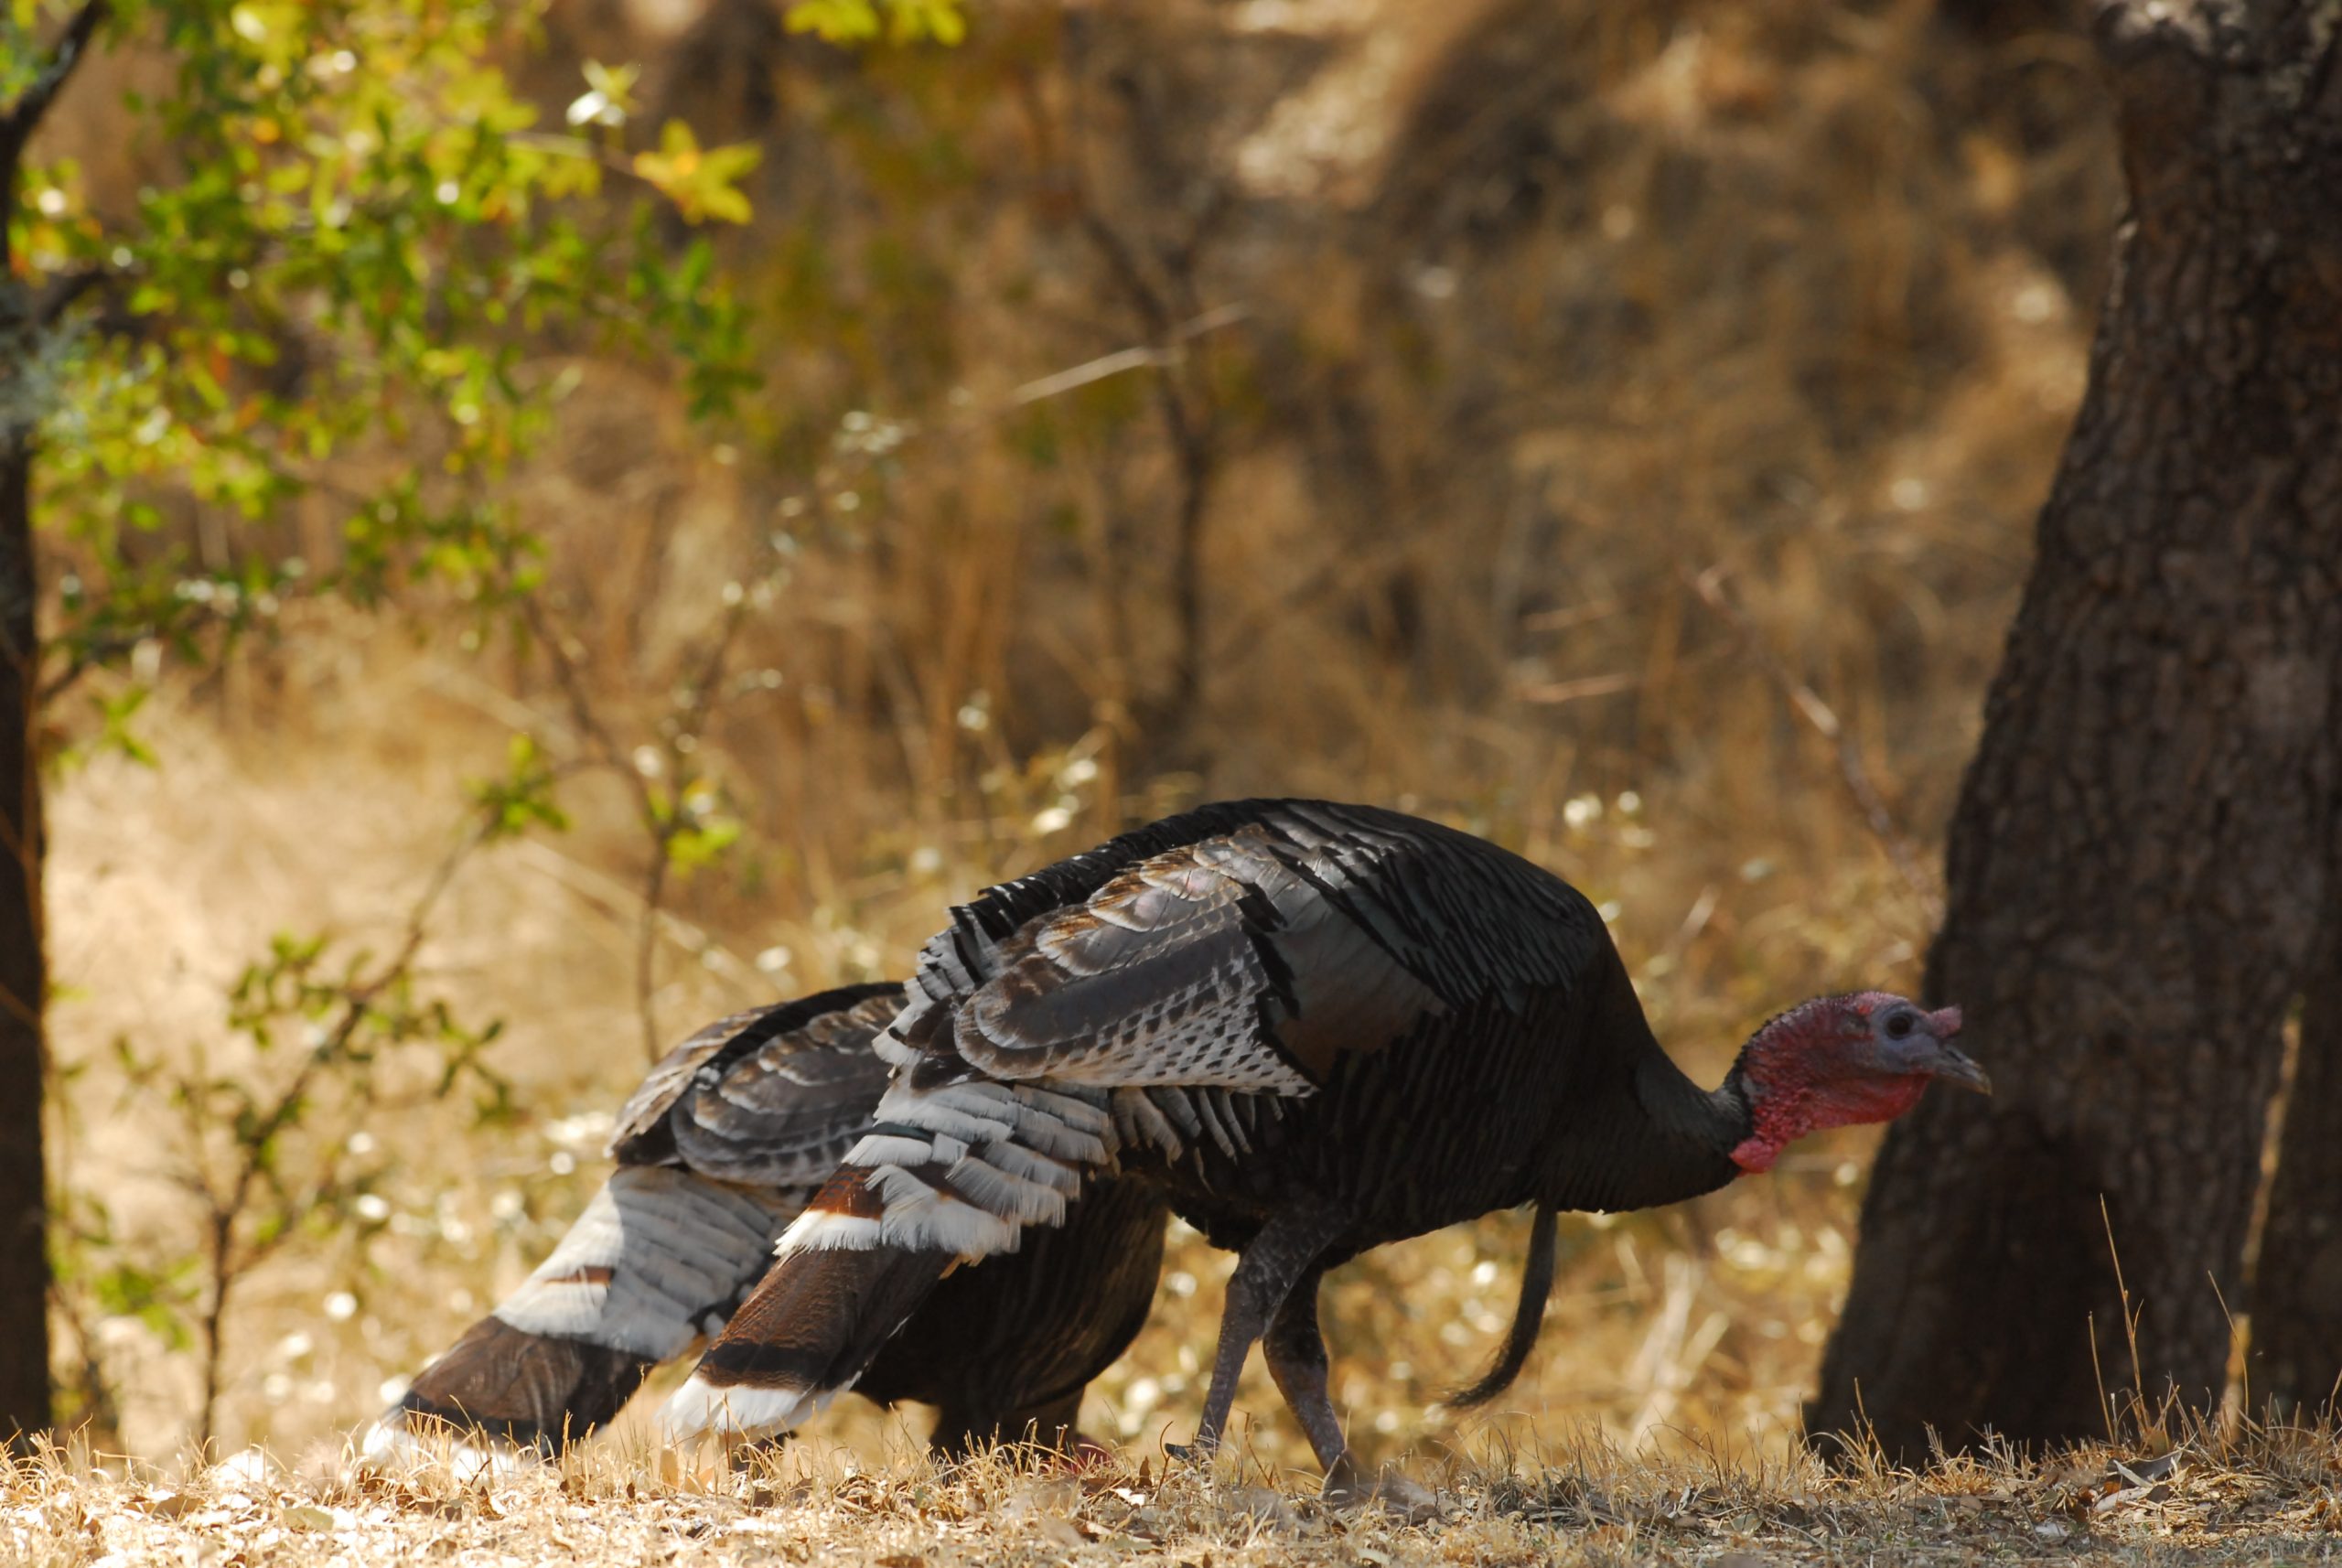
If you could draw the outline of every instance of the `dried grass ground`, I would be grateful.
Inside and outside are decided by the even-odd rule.
[[[190,1477],[124,1476],[58,1453],[0,1474],[0,1558],[33,1568],[143,1568],[146,1563],[242,1568],[395,1563],[866,1563],[888,1567],[1135,1563],[1194,1565],[1594,1563],[1948,1563],[2046,1561],[2081,1564],[2304,1563],[2342,1559],[2342,1451],[2331,1437],[2291,1433],[2186,1445],[2171,1454],[2094,1447],[2036,1463],[2001,1458],[1953,1462],[1918,1475],[1867,1469],[1837,1475],[1807,1457],[1767,1463],[1697,1450],[1629,1457],[1595,1439],[1540,1457],[1481,1454],[1418,1474],[1439,1486],[1440,1515],[1412,1523],[1378,1509],[1335,1510],[1303,1485],[1229,1462],[1217,1477],[1113,1467],[1075,1478],[1018,1467],[996,1455],[946,1471],[900,1451],[865,1469],[844,1455],[792,1450],[761,1471],[677,1485],[641,1450],[590,1449],[560,1465],[468,1477],[441,1462],[392,1473],[347,1469],[290,1477],[252,1453]]]

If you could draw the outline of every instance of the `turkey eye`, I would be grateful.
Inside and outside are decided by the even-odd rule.
[[[1910,1036],[1916,1021],[1909,1013],[1899,1012],[1891,1015],[1886,1022],[1885,1030],[1890,1038],[1901,1039]]]

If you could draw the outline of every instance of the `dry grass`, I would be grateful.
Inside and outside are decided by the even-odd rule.
[[[620,746],[655,746],[730,580],[766,585],[695,757],[747,832],[733,860],[673,889],[651,1004],[669,1036],[736,1004],[901,970],[949,900],[1196,798],[1265,791],[1380,800],[1483,831],[1570,877],[1607,907],[1661,1038],[1711,1081],[1747,1027],[1798,994],[1864,983],[1913,987],[1931,917],[1749,637],[1843,716],[1849,743],[1928,866],[2026,556],[2027,526],[2081,385],[2091,249],[2111,216],[2103,134],[2066,50],[1950,37],[1921,5],[1450,7],[1391,0],[1380,6],[1084,7],[1078,59],[1048,6],[1004,4],[962,52],[845,70],[792,46],[775,68],[793,131],[775,136],[741,264],[771,327],[772,393],[724,439],[686,425],[671,387],[548,348],[531,373],[579,372],[553,441],[510,491],[554,545],[554,610]],[[1785,1455],[1845,1278],[1865,1137],[1821,1139],[1768,1177],[1664,1214],[1571,1225],[1542,1352],[1496,1414],[1459,1426],[1434,1404],[1494,1348],[1518,1273],[1519,1223],[1502,1216],[1381,1251],[1334,1277],[1327,1302],[1337,1399],[1375,1459],[1598,1433],[1554,1481],[1459,1474],[1460,1520],[1436,1532],[1357,1534],[1290,1503],[1262,1525],[1186,1488],[1153,1551],[1178,1557],[1517,1558],[1562,1533],[1572,1552],[1822,1549],[1849,1558],[1952,1529],[2031,1552],[2050,1483],[2028,1472],[1841,1485]],[[59,785],[52,825],[61,1184],[107,1198],[124,1249],[170,1261],[189,1234],[159,1107],[124,1095],[110,1044],[224,1051],[220,993],[280,928],[385,940],[516,728],[566,761],[590,749],[540,655],[467,647],[451,613],[431,637],[317,607],[278,646],[201,683],[167,679],[148,729],[162,771],[100,759]],[[575,828],[468,864],[424,950],[429,984],[472,1016],[499,1015],[524,1120],[491,1133],[431,1103],[321,1102],[310,1143],[363,1154],[380,1219],[289,1250],[252,1283],[231,1326],[222,1440],[321,1457],[544,1251],[597,1181],[599,1132],[643,1065],[631,974],[645,847],[617,783],[586,777],[568,793]],[[818,1485],[808,1514],[660,1487],[626,1448],[480,1490],[199,1479],[175,1518],[147,1486],[48,1464],[12,1481],[10,1538],[63,1563],[274,1531],[286,1561],[474,1545],[536,1556],[583,1530],[611,1554],[768,1555],[882,1519],[864,1554],[964,1552],[919,1489],[1038,1553],[1139,1552],[1112,1489],[1010,1514],[1006,1479],[918,1479],[894,1421],[843,1412],[821,1437],[851,1439],[876,1478]],[[1152,256],[1171,242],[1193,178],[1226,189],[1225,219],[1182,286],[1252,314],[1196,345],[1183,371],[1220,432],[1205,530],[1207,675],[1188,712],[1166,707],[1169,534],[1179,479],[1144,376],[1018,406],[1014,389],[1146,336],[1034,148],[1078,153],[1100,220]],[[1092,1394],[1084,1423],[1143,1455],[1191,1423],[1227,1260],[1181,1235],[1154,1323]],[[115,1391],[114,1448],[167,1456],[188,1432],[192,1372],[147,1322],[93,1305],[65,1355]],[[1261,1376],[1241,1391],[1259,1464],[1298,1466],[1304,1448]],[[2143,1554],[2190,1508],[2165,1502],[2092,1523],[2083,1541]],[[1617,1459],[1663,1434],[1742,1457],[1704,1472]],[[1684,580],[1715,566],[1750,631],[1727,625]],[[2261,1541],[2311,1494],[2273,1479]],[[325,512],[286,523],[329,549]]]
[[[30,1568],[145,1568],[145,1564],[456,1562],[875,1564],[881,1568],[1125,1563],[1243,1565],[1704,1563],[1737,1568],[1780,1561],[1975,1563],[2044,1560],[2090,1564],[2309,1563],[2342,1556],[2342,1452],[2330,1437],[2289,1433],[2159,1455],[2092,1448],[2036,1464],[1993,1456],[1905,1475],[1864,1467],[1837,1474],[1809,1459],[1761,1463],[1690,1445],[1630,1458],[1596,1438],[1525,1455],[1456,1455],[1421,1478],[1436,1482],[1438,1511],[1410,1521],[1377,1509],[1333,1509],[1294,1477],[1229,1464],[1216,1476],[1116,1467],[1069,1477],[987,1456],[947,1471],[899,1450],[873,1462],[796,1447],[751,1472],[676,1483],[644,1453],[603,1450],[515,1472],[483,1472],[432,1462],[389,1473],[338,1467],[290,1476],[255,1451],[187,1476],[92,1466],[87,1456],[52,1454],[0,1474],[0,1556]]]

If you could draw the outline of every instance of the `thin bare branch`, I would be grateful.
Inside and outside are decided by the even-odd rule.
[[[594,706],[564,632],[553,624],[540,595],[530,595],[521,599],[523,618],[547,656],[571,716],[572,724],[596,758],[627,777],[642,810],[650,809],[647,785],[622,753]]]
[[[595,761],[626,779],[640,824],[651,844],[638,899],[634,942],[636,1006],[647,1058],[655,1062],[664,1051],[665,1039],[657,1013],[656,962],[659,935],[668,923],[662,906],[671,874],[673,843],[687,826],[684,800],[695,778],[690,760],[692,749],[710,721],[737,635],[750,610],[747,593],[729,596],[723,616],[684,696],[662,755],[672,789],[663,808],[650,783],[603,721],[565,638],[536,596],[525,600],[524,614],[533,633],[545,647],[575,731],[585,738]]]
[[[106,265],[73,269],[53,275],[33,299],[30,314],[36,330],[44,330],[54,326],[80,297],[103,285],[129,276],[127,270]]]
[[[1943,901],[1910,836],[1903,830],[1872,777],[1857,744],[1829,703],[1787,666],[1722,587],[1720,566],[1702,572],[1681,571],[1682,581],[1735,634],[1750,658],[1784,695],[1790,706],[1833,750],[1842,781],[1868,826],[1933,924],[1941,922]]]
[[[203,1230],[212,1290],[199,1324],[203,1348],[197,1445],[207,1447],[214,1434],[224,1347],[221,1331],[231,1298],[241,1282],[293,1232],[288,1225],[267,1241],[239,1235],[238,1224],[252,1201],[254,1186],[269,1176],[260,1155],[303,1114],[312,1083],[328,1064],[339,1059],[374,1013],[376,1000],[412,973],[416,957],[428,936],[431,918],[465,862],[493,837],[498,826],[494,811],[480,811],[441,858],[407,910],[399,942],[388,960],[369,976],[353,976],[342,992],[340,1011],[258,1119],[238,1132],[236,1145],[241,1157],[224,1190],[213,1186],[209,1171],[197,1167],[183,1183],[207,1208]]]
[[[1251,318],[1252,312],[1248,304],[1238,302],[1215,307],[1176,326],[1159,344],[1137,346],[1118,350],[1019,385],[1009,396],[1009,407],[1019,407],[1062,394],[1111,377],[1139,369],[1166,368],[1181,362],[1177,346]]]

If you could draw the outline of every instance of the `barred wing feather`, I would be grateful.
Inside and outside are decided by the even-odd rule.
[[[950,973],[922,972],[922,991],[956,1001],[949,1046],[959,1059],[994,1079],[1123,1089],[1176,1086],[1288,1095],[1309,1094],[1341,1050],[1372,1051],[1445,1005],[1431,986],[1395,957],[1370,926],[1295,865],[1295,850],[1255,823],[1151,855],[1105,883],[1080,903],[1033,920],[985,957],[984,976],[951,998]]]

